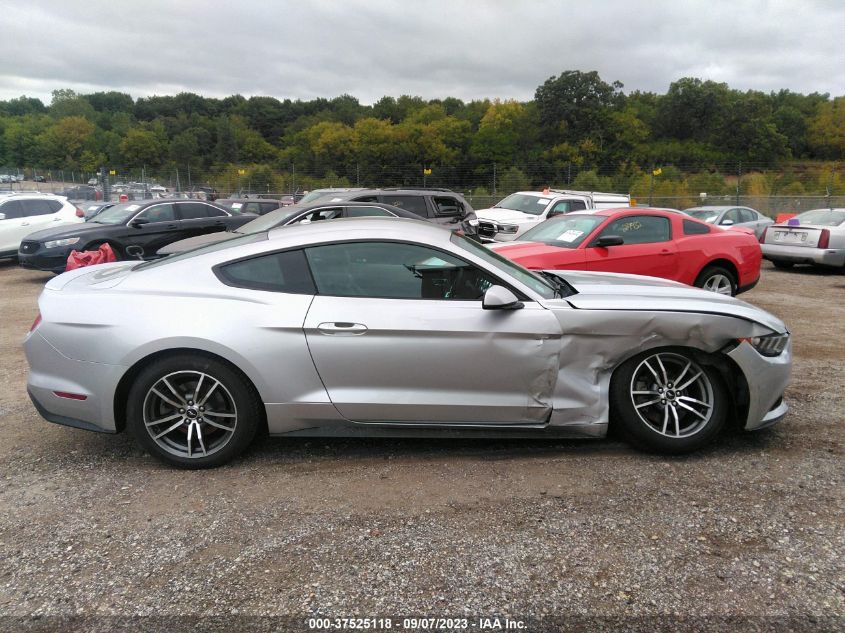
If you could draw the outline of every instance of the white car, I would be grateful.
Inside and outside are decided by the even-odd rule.
[[[483,241],[511,241],[544,220],[563,214],[576,211],[591,211],[600,209],[626,207],[630,206],[630,196],[623,194],[547,189],[542,192],[532,191],[522,191],[511,194],[491,208],[476,210],[478,222],[478,232]]]
[[[60,196],[36,193],[24,193],[0,196],[0,258],[16,257],[21,241],[29,234],[42,229],[75,223],[84,222],[84,212]]]

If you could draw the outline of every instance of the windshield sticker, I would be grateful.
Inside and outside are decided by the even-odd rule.
[[[231,206],[231,208],[236,210],[242,208],[243,204],[241,203],[233,203]]]
[[[713,216],[709,216],[704,220],[706,224],[707,223],[711,224],[715,222],[717,220],[718,216],[719,215],[711,215]]]
[[[574,241],[580,237],[585,233],[578,230],[571,229],[566,231],[558,237],[558,240],[569,243]]]
[[[331,202],[337,202],[342,201],[342,198],[335,198],[331,199]]]
[[[139,209],[140,207],[140,205],[134,204],[133,205],[129,205],[126,209],[130,212],[133,212]]]
[[[539,197],[541,198],[537,198],[537,203],[540,204],[545,204],[551,201],[551,198],[545,198]]]
[[[419,267],[427,267],[450,268],[455,268],[454,264],[449,263],[444,260],[437,257],[431,257],[418,263],[414,266]]]

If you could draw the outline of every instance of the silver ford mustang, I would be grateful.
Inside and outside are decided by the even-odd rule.
[[[28,391],[40,414],[51,422],[112,434],[128,428],[152,454],[174,465],[197,468],[220,465],[245,450],[260,429],[276,435],[539,437],[602,437],[612,423],[633,445],[660,452],[683,453],[706,445],[730,419],[751,431],[782,420],[788,408],[782,398],[791,370],[790,334],[779,319],[742,301],[660,279],[608,273],[530,272],[467,239],[427,223],[403,219],[361,218],[283,228],[236,238],[153,262],[106,264],[65,273],[49,281],[39,300],[40,315],[23,344],[30,367]]]

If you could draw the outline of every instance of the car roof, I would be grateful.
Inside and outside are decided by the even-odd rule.
[[[748,207],[743,207],[740,205],[705,205],[703,206],[692,207],[685,210],[688,211],[698,210],[719,211],[723,211],[732,209],[737,208],[750,208]]]
[[[615,208],[610,208],[595,210],[588,210],[571,212],[565,215],[572,215],[576,214],[583,215],[595,215],[609,217],[626,212],[635,212],[639,214],[654,215],[672,214],[677,215],[684,215],[683,213],[679,213],[675,210],[651,207],[619,207]]]
[[[421,219],[370,217],[362,218],[341,218],[326,222],[320,222],[308,224],[298,224],[270,229],[268,233],[268,240],[272,241],[276,246],[352,240],[356,239],[356,233],[360,234],[361,239],[389,239],[406,240],[413,236],[427,241],[438,242],[448,242],[452,232],[436,224]]]

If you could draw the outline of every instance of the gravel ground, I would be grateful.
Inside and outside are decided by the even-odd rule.
[[[527,619],[527,630],[576,629],[845,630],[845,467],[845,404],[845,305],[842,301],[845,275],[808,270],[778,271],[765,263],[761,285],[743,297],[783,318],[793,331],[796,356],[788,419],[776,428],[752,434],[728,432],[710,449],[682,459],[641,454],[616,441],[468,441],[267,439],[233,464],[213,471],[183,472],[161,466],[125,436],[99,435],[48,424],[39,417],[25,395],[26,364],[19,344],[35,315],[37,294],[48,277],[1,262],[0,361],[0,628],[8,630],[189,629],[199,622],[204,630],[305,630],[310,616],[470,616],[470,630],[480,630],[476,615]],[[206,616],[205,620],[167,618],[134,619],[126,616]]]

